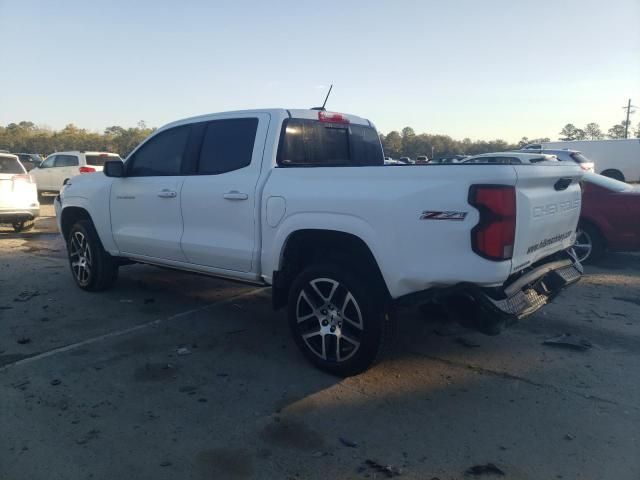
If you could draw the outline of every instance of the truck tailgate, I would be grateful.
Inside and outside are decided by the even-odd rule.
[[[572,246],[575,239],[575,232],[580,215],[581,199],[581,188],[579,184],[583,173],[578,165],[572,165],[565,162],[546,162],[542,164],[526,164],[514,166],[517,175],[516,192],[516,203],[517,207],[515,244],[512,260],[512,272],[518,271],[549,255]]]

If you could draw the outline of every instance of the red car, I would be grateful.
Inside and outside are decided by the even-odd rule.
[[[597,174],[588,173],[583,180],[583,192],[582,209],[574,249],[581,262],[590,262],[595,261],[603,255],[605,251],[640,251],[640,186],[635,186]]]

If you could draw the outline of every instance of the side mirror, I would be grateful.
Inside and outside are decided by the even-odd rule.
[[[109,160],[105,162],[103,168],[103,173],[108,177],[112,177],[119,178],[125,176],[125,168],[124,163],[120,160]]]

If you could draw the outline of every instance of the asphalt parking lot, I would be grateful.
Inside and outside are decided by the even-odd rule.
[[[581,283],[562,294],[553,305],[496,337],[487,337],[403,311],[396,354],[362,375],[342,380],[319,372],[305,362],[290,337],[283,312],[272,312],[268,290],[141,265],[123,267],[116,288],[99,294],[84,293],[74,286],[49,203],[34,231],[20,234],[0,225],[0,479],[262,479],[369,478],[452,479],[477,478],[469,468],[490,463],[498,470],[477,474],[478,478],[639,480],[640,468],[640,256],[625,254],[609,255],[599,266],[589,267]],[[565,333],[584,344],[584,349],[571,349],[542,342]]]

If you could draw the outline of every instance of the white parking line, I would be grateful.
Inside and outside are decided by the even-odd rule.
[[[236,300],[262,292],[266,287],[261,287],[203,306],[178,313],[163,319],[158,319],[142,324],[125,329],[90,338],[79,342],[67,345],[44,352],[10,363],[4,365],[0,367],[0,372],[3,372],[11,368],[31,363],[37,361],[84,346],[108,339],[124,335],[182,317],[211,308],[229,303]]]

